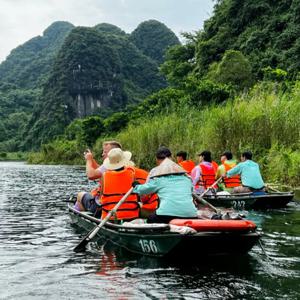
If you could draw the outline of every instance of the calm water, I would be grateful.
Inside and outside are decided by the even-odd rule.
[[[83,169],[63,166],[32,166],[21,163],[0,163],[0,278],[0,299],[300,299],[300,202],[292,203],[285,209],[262,212],[250,212],[249,217],[257,222],[263,235],[263,241],[267,257],[258,245],[245,257],[233,259],[206,259],[199,264],[181,264],[178,257],[178,263],[130,255],[107,244],[102,247],[92,245],[85,254],[76,254],[71,250],[80,241],[80,234],[71,226],[64,200],[72,192],[89,188]]]

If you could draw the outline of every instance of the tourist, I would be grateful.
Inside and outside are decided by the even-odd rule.
[[[192,174],[191,173],[191,172],[195,166],[195,163],[191,160],[187,160],[187,152],[183,151],[179,151],[176,155],[176,158],[177,162],[182,168],[186,170],[188,175]]]
[[[97,187],[90,192],[79,192],[77,196],[77,201],[74,207],[79,211],[84,211],[86,206],[87,208],[89,201],[91,207],[88,207],[88,210],[93,211],[96,213],[97,209],[95,202],[95,198],[99,198],[99,194],[101,189],[101,181],[99,181]],[[84,153],[84,157],[86,161],[86,174],[89,180],[101,179],[102,176],[106,170],[105,165],[99,165],[95,160],[91,151],[89,149]],[[120,143],[113,141],[107,141],[103,143],[102,159],[107,159],[107,155],[110,150],[116,148],[122,148]],[[85,206],[81,205],[83,200],[86,204]]]
[[[193,181],[194,191],[198,194],[202,193],[215,182],[216,171],[214,165],[213,167],[211,156],[211,152],[209,151],[204,151],[198,154],[199,158],[199,165],[196,166],[192,171],[191,176]]]
[[[221,156],[221,165],[219,166],[218,167],[216,175],[216,179],[223,177],[223,182],[219,183],[218,185],[221,190],[229,192],[232,192],[233,188],[241,185],[240,176],[241,175],[233,175],[233,176],[229,178],[225,176],[224,178],[223,175],[238,164],[233,158],[233,154],[229,151],[225,151]]]
[[[168,223],[175,218],[197,218],[197,210],[193,202],[192,193],[192,183],[190,178],[186,175],[186,171],[180,166],[174,162],[169,158],[171,153],[169,149],[164,147],[158,149],[156,156],[157,166],[152,170],[150,178],[148,182],[142,185],[137,184],[136,182],[133,184],[134,188],[133,192],[142,195],[154,193],[158,195],[160,203],[158,208],[155,213],[151,214],[148,218],[148,223]]]
[[[250,151],[242,152],[241,158],[241,162],[233,168],[228,171],[222,175],[225,179],[226,177],[230,178],[235,175],[240,175],[242,185],[233,188],[233,193],[247,193],[255,191],[264,191],[264,183],[260,171],[259,165],[252,160],[252,154]]]

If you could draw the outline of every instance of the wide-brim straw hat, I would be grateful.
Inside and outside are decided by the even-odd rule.
[[[176,174],[183,174],[187,173],[182,167],[174,162],[170,159],[169,158],[165,158],[161,164],[155,168],[153,170],[151,173],[151,178],[161,176]]]
[[[119,148],[114,148],[109,151],[109,152],[106,159],[104,160],[103,164],[106,169],[111,170],[116,170],[128,165],[129,162],[132,156],[132,153],[128,151],[123,151]]]

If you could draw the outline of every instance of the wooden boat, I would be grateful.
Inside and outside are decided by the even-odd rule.
[[[227,195],[223,195],[213,194],[204,196],[204,199],[213,205],[219,207],[224,207],[226,208],[231,207],[235,209],[241,210],[248,209],[261,209],[278,208],[282,208],[286,206],[289,202],[293,200],[294,194],[293,192],[277,192],[259,193],[255,193],[232,194]]]
[[[107,240],[131,252],[143,255],[158,257],[182,257],[199,258],[203,255],[234,255],[247,253],[256,243],[260,236],[256,231],[256,225],[250,221],[243,220],[243,225],[237,220],[230,220],[238,223],[232,224],[228,227],[228,221],[226,226],[216,226],[216,222],[222,223],[223,220],[204,220],[207,227],[208,221],[213,221],[210,228],[203,229],[193,234],[183,234],[176,232],[172,232],[169,224],[130,224],[130,227],[107,222],[99,231],[96,238],[103,241]],[[79,212],[69,205],[68,208],[72,223],[85,230],[85,234],[99,224],[99,219],[92,216],[87,212]],[[179,222],[184,221],[188,227],[190,221],[196,221],[198,220],[179,220]]]

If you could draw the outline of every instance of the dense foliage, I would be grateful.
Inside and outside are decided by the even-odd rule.
[[[136,46],[139,49],[147,56],[151,58],[159,64],[161,64],[165,59],[165,53],[168,48],[175,45],[179,44],[179,40],[173,32],[162,23],[155,20],[149,20],[141,23],[130,35],[130,39]]]
[[[4,116],[1,120],[0,126],[2,130],[0,144],[0,150],[7,151],[15,151],[19,149],[36,149],[42,144],[62,134],[67,125],[76,118],[91,114],[97,114],[103,116],[108,116],[114,112],[122,110],[126,105],[139,103],[148,95],[157,90],[166,86],[165,80],[159,73],[158,66],[152,58],[148,57],[131,42],[130,36],[116,26],[105,23],[98,24],[94,28],[80,27],[75,28],[72,24],[64,22],[56,22],[47,29],[42,37],[37,37],[12,51],[9,57],[0,66],[0,113]],[[162,24],[157,22],[156,30],[161,33],[158,38],[164,40],[163,44],[157,46],[156,50],[162,53],[168,46],[173,45],[173,33]],[[101,101],[101,107],[87,112],[81,112],[78,103],[78,98],[95,99],[92,101]],[[21,117],[18,123],[12,129],[8,115],[19,111],[26,112],[26,118]],[[116,117],[111,120],[111,126],[116,128]],[[144,35],[144,40],[153,39],[153,36]],[[11,130],[15,130],[13,140],[11,140]],[[164,30],[159,30],[160,25]]]

